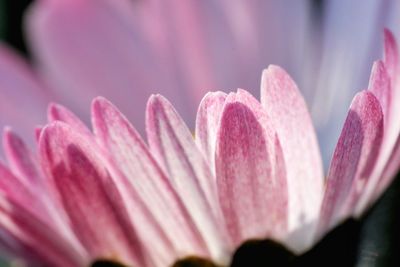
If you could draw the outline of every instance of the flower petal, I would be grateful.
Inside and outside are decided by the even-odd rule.
[[[33,132],[34,128],[37,124],[45,122],[45,109],[50,97],[37,77],[31,70],[26,62],[15,53],[0,43],[0,129],[7,125],[11,125],[15,130],[23,135],[28,140],[30,145],[35,144]]]
[[[98,156],[100,152],[88,137],[76,131],[68,125],[61,122],[54,122],[43,129],[39,145],[39,149],[43,168],[58,190],[58,195],[68,215],[72,228],[77,236],[90,253],[91,258],[117,258],[124,263],[142,266],[143,262],[140,256],[140,248],[137,243],[135,234],[126,215],[126,210],[116,189],[114,182],[106,170],[103,163]]]
[[[39,165],[38,164],[36,156],[31,152],[24,142],[18,135],[9,128],[5,130],[3,137],[4,148],[8,161],[11,170],[21,184],[29,193],[31,198],[40,204],[41,213],[47,222],[53,226],[54,228],[64,232],[68,232],[71,238],[74,239],[73,235],[69,228],[62,219],[62,213],[59,208],[56,208],[57,204],[51,195],[50,186],[45,178]],[[77,240],[72,241],[77,243]]]
[[[83,266],[87,264],[87,259],[77,247],[70,243],[63,233],[58,231],[45,221],[49,221],[47,216],[39,202],[16,177],[9,172],[6,167],[0,164],[0,177],[3,177],[0,181],[0,224],[3,229],[14,238],[34,257],[39,259],[43,263],[60,266]]]
[[[72,112],[65,107],[59,104],[54,103],[50,103],[48,107],[47,114],[49,123],[50,122],[57,121],[61,121],[67,124],[75,129],[87,134],[91,135],[91,133],[87,126]]]
[[[383,116],[380,104],[376,97],[370,91],[362,91],[356,95],[352,103],[340,137],[334,153],[328,175],[327,185],[321,212],[317,237],[318,238],[332,228],[339,222],[352,215],[358,200],[372,174],[378,158],[379,152],[383,138]]]
[[[269,118],[258,101],[245,91],[240,90],[235,94],[229,94],[226,100],[217,134],[216,155],[216,169],[219,197],[226,224],[234,246],[238,246],[242,242],[248,239],[272,238],[282,240],[287,232],[287,202],[288,196],[286,182],[286,176],[283,157],[278,138],[272,129]]]
[[[398,142],[400,130],[400,123],[398,120],[398,115],[400,112],[400,106],[395,103],[400,103],[400,78],[398,78],[400,73],[399,56],[397,44],[393,35],[389,30],[385,30],[385,44],[384,65],[389,76],[390,80],[390,90],[387,90],[384,83],[380,83],[372,84],[373,88],[369,87],[377,96],[381,103],[385,118],[384,137],[381,150],[378,161],[376,165],[375,170],[359,202],[357,209],[358,216],[363,213],[369,205],[375,201],[389,185],[393,178],[398,167],[398,163],[396,159],[397,150],[398,148],[396,144]],[[386,74],[379,74],[379,71],[376,75],[384,77]],[[374,76],[374,70],[371,76]]]
[[[158,94],[149,98],[147,109],[146,118],[146,127],[150,150],[168,175],[174,187],[180,196],[185,200],[185,204],[191,215],[197,227],[205,240],[212,257],[219,258],[223,254],[224,246],[224,233],[218,222],[220,212],[216,192],[215,179],[203,155],[198,148],[192,135],[181,118],[167,100]]]
[[[134,128],[120,112],[109,102],[103,98],[96,98],[92,107],[93,127],[96,135],[102,145],[111,152],[114,164],[128,182],[125,188],[133,189],[128,195],[128,202],[132,211],[138,210],[132,219],[150,255],[157,266],[168,266],[178,258],[194,254],[208,256],[202,238],[180,199],[168,179],[157,164],[144,143]],[[136,200],[131,197],[138,196]]]
[[[278,135],[282,148],[287,172],[289,201],[288,205],[289,209],[289,227],[290,231],[299,231],[292,242],[299,243],[295,246],[302,250],[310,244],[312,231],[305,229],[302,232],[299,228],[308,224],[312,227],[318,217],[323,191],[323,168],[320,154],[315,132],[310,116],[305,103],[295,83],[284,70],[276,66],[270,66],[263,73],[261,85],[261,103],[268,114]]]
[[[89,120],[88,112],[82,108],[88,106],[93,98],[99,95],[107,96],[115,103],[138,125],[140,130],[144,130],[143,119],[139,111],[144,110],[146,101],[152,91],[157,90],[175,98],[181,110],[189,110],[190,94],[187,98],[182,97],[185,93],[179,85],[181,75],[174,73],[175,58],[171,55],[165,55],[160,51],[151,50],[152,44],[141,35],[140,23],[135,15],[143,10],[142,6],[153,5],[147,2],[136,3],[135,10],[133,2],[128,0],[112,1],[108,0],[90,1],[79,1],[61,0],[59,1],[36,1],[32,7],[27,17],[28,32],[36,60],[42,74],[52,86],[55,94],[62,100],[62,104],[68,105],[75,112],[83,116],[85,122]],[[159,79],[152,79],[155,72]],[[156,33],[166,35],[163,31]],[[148,17],[156,17],[149,13]]]
[[[22,139],[15,133],[10,128],[6,128],[4,132],[3,139],[3,145],[6,156],[8,161],[8,165],[14,174],[27,186],[36,188],[42,186],[44,182],[40,170],[37,160],[33,154],[28,148]]]
[[[371,75],[370,79],[368,89],[376,96],[380,103],[384,117],[384,124],[385,128],[390,126],[388,125],[389,121],[388,120],[391,115],[390,112],[392,98],[391,85],[390,77],[386,67],[383,61],[375,61],[371,71]]]
[[[390,76],[393,77],[399,70],[399,53],[397,43],[395,38],[393,34],[390,30],[386,29],[384,31],[384,61],[387,68]]]
[[[222,92],[213,92],[206,94],[200,104],[197,114],[196,121],[196,125],[195,138],[198,145],[203,152],[206,158],[209,162],[211,169],[215,174],[215,164],[214,160],[215,156],[215,148],[217,135],[217,131],[222,111],[224,106],[225,100],[227,95]]]

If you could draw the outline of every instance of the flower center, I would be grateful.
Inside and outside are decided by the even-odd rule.
[[[358,252],[358,244],[360,229],[360,223],[350,219],[338,226],[329,233],[319,242],[313,246],[313,248],[301,255],[296,255],[284,246],[271,240],[250,240],[244,243],[237,249],[232,258],[232,261],[229,267],[263,267],[268,266],[291,267],[298,267],[321,266],[327,267],[348,266],[355,266]],[[175,263],[172,267],[220,267],[220,266],[207,260],[202,259],[195,257],[189,257]]]
[[[184,259],[178,261],[171,267],[221,267],[217,265],[208,260],[197,257],[191,256],[193,257],[188,257]]]
[[[89,266],[92,267],[125,267],[127,266],[123,264],[112,260],[100,259],[95,261]]]

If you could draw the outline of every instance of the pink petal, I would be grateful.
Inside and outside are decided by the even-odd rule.
[[[0,129],[7,125],[11,125],[16,131],[23,135],[29,142],[29,144],[34,144],[33,132],[34,128],[37,124],[45,122],[45,109],[50,97],[46,92],[42,84],[30,68],[27,63],[14,52],[0,43]]]
[[[384,65],[389,76],[390,80],[390,90],[387,90],[384,84],[377,83],[374,88],[370,88],[378,97],[381,103],[385,118],[385,122],[384,137],[381,150],[378,161],[376,165],[375,170],[359,202],[357,209],[357,214],[359,215],[363,213],[369,205],[371,205],[382,193],[387,188],[394,177],[395,173],[398,168],[398,164],[396,159],[397,149],[396,143],[399,138],[400,130],[400,123],[398,119],[398,115],[400,112],[400,106],[395,103],[400,103],[400,79],[398,78],[400,73],[399,62],[399,55],[396,40],[390,31],[385,30],[385,44]],[[382,77],[383,77],[387,74],[377,73]],[[385,97],[388,101],[384,101]]]
[[[272,129],[269,117],[258,102],[247,92],[241,90],[234,94],[230,94],[226,100],[217,134],[216,155],[216,169],[219,197],[226,224],[234,246],[248,239],[271,238],[281,240],[287,232],[287,201],[288,197],[287,193],[286,176],[281,148],[275,133]]]
[[[390,76],[385,65],[386,64],[381,61],[374,62],[371,72],[371,75],[368,88],[372,93],[376,96],[380,103],[384,117],[384,123],[385,127],[389,127],[388,124],[388,120],[391,115],[390,112],[392,97]]]
[[[67,124],[77,130],[87,134],[91,135],[91,133],[87,126],[72,112],[65,107],[59,104],[51,103],[50,103],[48,107],[47,114],[49,123],[50,122],[57,121],[61,121]]]
[[[93,127],[96,135],[103,146],[112,153],[112,160],[117,169],[121,172],[127,182],[124,189],[131,189],[131,194],[127,190],[128,202],[133,213],[132,219],[138,232],[148,250],[148,254],[152,257],[156,266],[168,266],[174,262],[177,257],[184,257],[190,255],[198,255],[209,256],[201,236],[178,196],[167,178],[155,161],[137,132],[122,114],[109,102],[102,98],[97,98],[93,103],[92,109]]]
[[[376,198],[380,196],[380,195],[390,184],[390,183],[399,171],[400,169],[400,134],[394,146],[394,148],[390,157],[386,165],[381,178],[378,183],[376,191],[374,192]],[[373,199],[370,200],[373,201]]]
[[[384,128],[386,130],[384,143],[390,153],[387,158],[387,162],[382,174],[382,176],[377,187],[374,191],[374,195],[372,201],[380,196],[380,195],[390,184],[399,169],[400,139],[400,123],[398,119],[398,115],[400,112],[400,105],[396,104],[400,102],[400,66],[398,44],[392,33],[386,29],[385,32],[385,51],[384,60],[391,78],[391,102],[395,104],[390,105],[390,112],[388,120],[388,126]]]
[[[68,242],[68,240],[63,233],[57,232],[52,226],[47,223],[48,219],[44,214],[40,204],[26,187],[17,180],[4,166],[0,164],[0,177],[3,177],[0,181],[0,225],[4,230],[30,251],[31,256],[37,257],[44,263],[60,266],[82,266],[87,265],[88,260],[73,244]]]
[[[140,256],[140,250],[136,238],[126,214],[126,210],[116,189],[114,182],[104,167],[104,163],[99,158],[100,152],[92,141],[85,135],[73,130],[73,128],[61,122],[55,122],[43,129],[39,145],[41,160],[43,168],[58,190],[59,197],[69,217],[71,225],[75,233],[90,254],[91,258],[117,258],[123,262],[134,265],[143,266],[143,260]]]
[[[176,99],[181,110],[190,110],[191,95],[183,97],[187,92],[183,91],[180,85],[182,75],[177,75],[175,58],[173,54],[164,55],[162,51],[154,51],[149,40],[141,35],[141,23],[135,15],[140,14],[143,8],[152,4],[145,2],[136,4],[136,10],[130,0],[122,0],[123,4],[108,0],[90,1],[77,1],[61,0],[59,1],[36,1],[28,15],[28,31],[40,71],[52,86],[57,96],[62,100],[62,104],[68,105],[71,109],[84,117],[84,121],[88,120],[88,112],[81,107],[88,107],[93,98],[99,95],[106,96],[119,106],[138,126],[140,130],[144,129],[141,111],[145,109],[145,103],[151,92],[156,90]],[[150,18],[157,17],[151,13],[147,13]],[[156,72],[158,79],[153,79]],[[164,30],[160,34],[167,35]]]
[[[71,236],[72,234],[64,223],[61,218],[62,215],[56,207],[57,205],[49,193],[50,193],[50,186],[44,176],[37,161],[36,155],[33,154],[26,145],[23,140],[10,129],[6,129],[3,136],[4,149],[11,170],[21,184],[29,193],[31,198],[36,200],[34,202],[40,202],[40,213],[52,226],[61,231],[68,231]]]
[[[208,161],[213,172],[215,172],[215,165],[214,161],[215,155],[215,148],[217,135],[217,131],[219,124],[222,111],[224,106],[225,101],[227,94],[220,92],[213,92],[206,94],[201,102],[197,113],[196,124],[195,138],[198,145],[204,154],[205,157]]]
[[[353,214],[355,206],[359,198],[372,174],[378,158],[379,152],[383,138],[383,116],[380,104],[376,97],[368,91],[362,91],[356,95],[352,103],[340,137],[334,153],[328,175],[326,190],[323,203],[321,210],[321,216],[319,224],[318,237],[324,234],[339,222]]]
[[[284,70],[276,66],[270,66],[263,73],[261,87],[261,103],[266,110],[271,120],[280,140],[287,170],[288,188],[289,201],[288,205],[289,211],[289,231],[297,231],[292,242],[297,243],[296,246],[300,251],[310,244],[312,231],[308,229],[300,230],[299,228],[308,224],[312,227],[318,217],[323,191],[323,168],[315,132],[310,116],[305,103],[295,83]]]
[[[191,215],[197,227],[208,245],[212,257],[220,257],[224,248],[224,233],[219,226],[218,221],[220,214],[217,198],[215,180],[210,168],[203,155],[198,148],[191,133],[181,118],[176,112],[173,107],[166,99],[159,95],[150,97],[148,103],[146,120],[147,134],[150,148],[156,158],[166,172],[179,195],[185,200],[185,204]]]
[[[246,1],[186,1],[172,0],[167,3],[161,0],[149,1],[112,0],[82,1],[58,0],[60,1],[35,1],[33,8],[29,14],[27,25],[39,65],[48,79],[59,88],[57,92],[74,111],[85,112],[78,108],[88,103],[93,96],[104,95],[118,105],[125,114],[132,120],[139,130],[143,129],[140,113],[150,92],[158,91],[169,99],[173,99],[176,107],[188,121],[193,121],[196,105],[207,90],[219,88],[230,88],[239,84],[248,88],[257,89],[259,70],[268,62],[274,61],[286,64],[293,68],[305,57],[303,52],[310,20],[309,12],[311,4],[261,1],[252,2]],[[81,96],[74,99],[65,92]],[[266,18],[272,23],[264,23]],[[156,73],[158,79],[152,79]]]
[[[7,157],[9,167],[16,176],[28,187],[35,187],[35,188],[43,186],[43,180],[37,160],[33,153],[29,149],[21,138],[9,128],[6,128],[4,132],[3,139],[3,143],[4,151]]]
[[[385,44],[384,49],[384,61],[387,68],[390,76],[392,77],[398,73],[399,69],[399,53],[397,43],[395,38],[393,34],[390,30],[386,29],[384,31],[384,39],[385,37],[384,44]]]

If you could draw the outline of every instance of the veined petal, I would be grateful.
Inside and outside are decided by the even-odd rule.
[[[287,219],[288,215],[287,206],[288,195],[284,162],[280,145],[275,133],[272,129],[269,116],[265,112],[258,101],[245,91],[240,90],[235,94],[230,94],[226,99],[217,134],[216,153],[216,172],[219,197],[227,228],[234,246],[238,246],[242,242],[254,238],[271,238],[281,240],[287,236]]]
[[[289,231],[295,231],[292,242],[300,251],[306,248],[311,243],[312,228],[318,217],[323,191],[323,168],[321,158],[314,128],[308,111],[305,103],[295,83],[284,70],[276,66],[271,66],[263,72],[261,86],[261,103],[268,114],[276,131],[281,144],[286,166],[288,183],[288,201]],[[303,230],[299,228],[305,225],[310,225]]]
[[[8,171],[7,168],[0,164],[0,198],[0,226],[4,229],[19,242],[25,247],[29,249],[34,256],[40,258],[40,260],[51,265],[64,266],[84,266],[88,260],[83,252],[81,251],[66,239],[64,233],[57,231],[51,224],[45,223],[49,221],[45,211],[38,200],[27,189],[24,185],[19,182],[17,178]]]
[[[22,139],[15,133],[10,128],[6,128],[4,132],[3,139],[3,143],[4,151],[6,155],[8,161],[8,165],[12,171],[28,188],[31,187],[37,188],[43,186],[43,178],[40,173],[40,168],[38,164],[37,160],[33,154],[28,148]]]
[[[68,215],[72,229],[88,251],[92,259],[101,258],[115,259],[127,264],[143,266],[140,249],[134,232],[127,217],[125,207],[117,190],[114,182],[105,168],[103,163],[99,158],[99,151],[94,144],[87,136],[76,131],[65,123],[55,122],[44,128],[39,144],[39,150],[44,171],[54,184],[58,191],[58,195]]]
[[[75,129],[87,134],[91,135],[91,133],[87,126],[72,112],[65,107],[59,104],[54,103],[50,103],[47,110],[48,122],[59,121],[61,121],[69,125]]]
[[[209,163],[211,169],[215,174],[215,164],[214,160],[215,156],[215,148],[217,135],[217,131],[222,111],[224,106],[225,100],[227,95],[222,92],[212,92],[205,95],[199,106],[196,119],[196,125],[195,138],[198,145],[204,154]]]
[[[368,88],[376,97],[379,101],[381,106],[384,117],[384,127],[388,127],[388,120],[391,115],[390,113],[391,111],[390,109],[392,104],[391,101],[392,101],[391,82],[389,74],[385,65],[382,60],[374,62],[371,72],[371,75]]]
[[[132,190],[127,192],[130,211],[136,212],[132,217],[136,228],[155,265],[161,267],[170,265],[178,258],[193,255],[209,256],[203,240],[182,202],[173,188],[170,181],[165,175],[134,128],[120,112],[109,102],[103,98],[96,98],[92,107],[93,126],[96,136],[101,144],[112,153],[112,162],[129,183],[124,187]]]
[[[34,202],[38,204],[40,209],[40,215],[50,224],[56,229],[63,232],[69,236],[71,242],[76,247],[80,246],[70,229],[62,218],[63,214],[62,210],[56,208],[58,204],[51,194],[51,186],[44,177],[36,157],[30,150],[19,136],[10,129],[9,128],[5,130],[3,137],[4,149],[11,170],[20,183],[15,188],[22,186],[28,191],[24,195],[28,194]]]
[[[352,215],[358,200],[372,174],[378,158],[383,136],[383,116],[380,104],[376,97],[370,91],[362,91],[356,95],[352,103],[340,137],[334,153],[328,175],[327,184],[322,207],[317,236],[319,238],[342,220]]]
[[[193,219],[196,226],[203,237],[213,258],[220,258],[224,253],[225,245],[223,241],[225,237],[225,233],[218,223],[220,212],[216,192],[215,179],[208,164],[196,144],[192,135],[181,118],[167,100],[160,95],[150,97],[147,108],[146,117],[146,127],[150,150],[168,175],[174,188],[182,198]]]
[[[388,120],[388,127],[385,126],[385,134],[384,145],[387,146],[390,151],[390,155],[387,156],[387,163],[383,171],[381,179],[380,179],[377,187],[374,191],[374,197],[369,201],[374,201],[389,185],[399,168],[399,163],[400,145],[400,123],[398,119],[398,115],[400,112],[400,105],[396,104],[400,102],[400,65],[399,48],[395,38],[389,30],[385,30],[385,49],[384,60],[391,78],[391,103],[396,103],[390,105],[390,116]]]
[[[393,179],[396,170],[398,169],[396,160],[397,148],[396,142],[398,142],[400,131],[400,123],[398,120],[398,115],[400,112],[400,106],[396,103],[400,103],[400,80],[399,76],[400,72],[398,47],[395,38],[389,30],[385,30],[385,34],[384,65],[390,80],[390,90],[385,89],[385,84],[380,83],[372,84],[376,88],[369,88],[377,95],[382,107],[385,118],[384,133],[384,137],[379,157],[373,174],[366,187],[357,207],[357,214],[359,215],[363,213],[367,207],[377,199],[387,187]],[[384,73],[379,76],[385,76]],[[388,99],[388,101],[381,100],[384,99]],[[374,68],[372,74],[374,76]]]

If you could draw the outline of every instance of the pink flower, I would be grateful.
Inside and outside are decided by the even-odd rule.
[[[2,245],[11,253],[27,260],[33,266],[87,266],[97,260],[111,260],[131,266],[170,266],[177,260],[192,256],[209,260],[224,266],[228,265],[234,252],[243,242],[253,239],[272,239],[283,244],[296,254],[304,253],[331,229],[347,218],[360,216],[371,203],[385,190],[399,167],[400,153],[399,138],[400,124],[395,118],[400,90],[398,79],[399,67],[397,46],[391,32],[385,31],[385,60],[374,63],[368,90],[361,91],[354,97],[333,156],[325,186],[322,162],[315,132],[307,107],[295,83],[282,68],[271,65],[262,74],[260,103],[244,89],[228,94],[216,92],[206,94],[198,109],[194,136],[170,103],[160,95],[152,95],[147,103],[146,116],[147,145],[121,112],[106,99],[98,96],[91,104],[92,131],[71,112],[59,105],[53,104],[48,108],[48,124],[37,132],[38,153],[31,152],[20,138],[8,128],[4,135],[4,150],[9,165],[0,164],[0,223],[3,233]]]
[[[33,74],[26,75],[26,64],[15,59],[10,64],[10,53],[0,49],[0,77],[8,77],[1,79],[0,96],[8,101],[1,103],[0,127],[12,124],[16,131],[24,136],[36,125],[45,122],[45,105],[50,100],[68,106],[86,122],[90,121],[86,108],[95,96],[104,95],[119,107],[143,134],[144,128],[142,113],[147,99],[154,92],[160,93],[172,101],[190,127],[194,127],[195,108],[205,93],[210,90],[232,90],[238,87],[245,88],[258,98],[259,74],[270,63],[284,67],[294,78],[299,85],[309,105],[323,149],[323,162],[328,163],[346,113],[346,109],[356,91],[366,86],[370,66],[381,50],[378,36],[386,25],[399,34],[398,1],[349,1],[345,0],[325,1],[316,8],[315,1],[255,0],[239,0],[234,2],[227,0],[187,0],[184,5],[178,0],[161,1],[157,0],[134,1],[130,0],[36,0],[26,15],[25,28],[34,67]],[[15,107],[25,106],[24,113]]]

